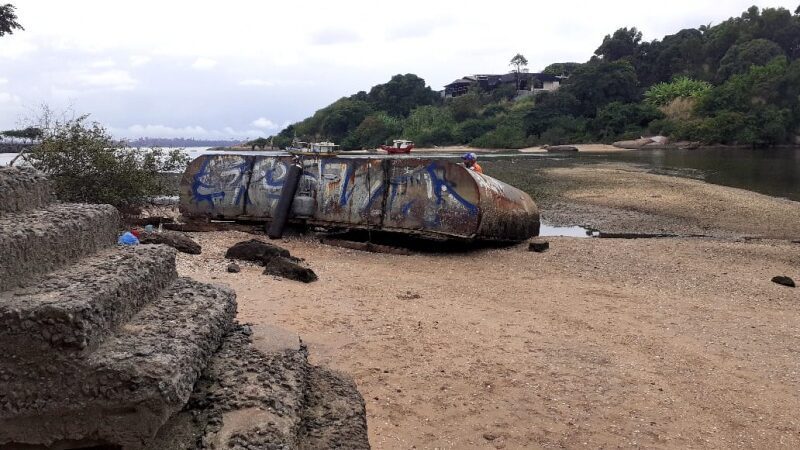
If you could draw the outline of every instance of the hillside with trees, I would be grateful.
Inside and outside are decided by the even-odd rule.
[[[794,143],[800,131],[800,8],[793,13],[783,8],[754,8],[716,25],[681,30],[662,39],[646,42],[637,28],[622,28],[605,37],[589,61],[550,64],[541,73],[566,76],[559,90],[518,97],[514,84],[487,90],[475,83],[465,95],[446,99],[426,85],[424,79],[412,74],[396,75],[388,82],[339,100],[281,131],[273,143],[284,147],[295,137],[305,140],[333,140],[346,149],[371,148],[399,137],[415,140],[419,146],[466,144],[478,147],[517,148],[535,145],[588,142],[609,142],[654,133],[709,144],[734,144],[760,146]],[[528,61],[519,53],[509,63],[518,75]]]

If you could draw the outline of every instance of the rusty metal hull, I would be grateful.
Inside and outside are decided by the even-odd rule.
[[[491,177],[475,173],[452,161],[403,157],[358,155],[333,157],[305,157],[300,159],[303,170],[289,220],[317,225],[392,231],[426,236],[475,240],[520,241],[539,234],[539,214],[536,205],[526,193]],[[188,165],[180,183],[180,210],[184,217],[195,219],[215,219],[269,221],[273,216],[289,166],[295,157],[288,154],[245,154],[227,153],[200,156]]]

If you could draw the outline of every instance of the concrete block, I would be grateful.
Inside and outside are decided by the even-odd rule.
[[[9,213],[20,212],[44,207],[53,201],[52,187],[48,179],[41,173],[30,168],[0,167],[0,216]]]
[[[118,326],[127,321],[146,304],[156,298],[177,276],[175,268],[175,249],[154,245],[141,245],[134,247],[117,247],[104,250],[98,254],[80,260],[72,265],[35,279],[22,287],[0,294],[0,362],[14,356],[21,361],[27,360],[36,361],[75,357],[75,353],[87,353],[92,351]]]
[[[111,205],[55,204],[42,209],[2,215],[0,221],[0,291],[8,290],[22,285],[27,281],[37,276],[60,268],[78,259],[115,244],[120,222],[119,212]]]
[[[233,323],[236,312],[235,293],[228,288],[200,283],[180,277],[159,297],[143,308],[94,351],[65,363],[58,360],[49,365],[24,365],[14,371],[0,370],[0,379],[5,380],[0,389],[0,444],[52,445],[61,442],[75,442],[89,438],[129,449],[147,448],[161,426],[184,407],[198,378]]]

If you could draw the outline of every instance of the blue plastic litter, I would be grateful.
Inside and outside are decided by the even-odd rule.
[[[123,245],[138,245],[139,243],[139,239],[131,233],[127,232],[120,236],[118,240],[118,244]]]

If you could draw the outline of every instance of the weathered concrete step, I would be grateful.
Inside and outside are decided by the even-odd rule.
[[[141,245],[133,247],[117,247],[103,250],[99,254],[84,258],[74,264],[29,281],[25,286],[0,294],[0,353],[6,357],[16,356],[18,361],[33,360],[37,361],[75,357],[74,352],[90,352],[119,325],[127,321],[146,304],[158,296],[177,276],[175,265],[175,250],[166,246],[154,245]]]
[[[309,386],[307,390],[306,403],[298,439],[298,449],[303,450],[347,449],[357,450],[370,448],[367,428],[365,403],[353,380],[344,375],[323,367],[314,366],[309,375]]]
[[[0,167],[0,216],[8,213],[19,212],[43,207],[52,202],[52,186],[45,176],[41,173],[29,168],[5,167]]]
[[[3,215],[0,219],[0,291],[8,290],[19,286],[38,275],[50,272],[82,257],[96,252],[115,243],[121,217],[115,207],[107,205],[64,204],[54,204],[42,209]]]
[[[0,445],[7,443],[49,445],[90,440],[131,449],[145,448],[161,426],[185,405],[200,374],[232,325],[236,312],[235,293],[228,288],[200,283],[180,277],[160,296],[146,306],[94,351],[67,364],[56,362],[48,366],[17,367],[12,371],[0,371]]]
[[[171,449],[234,449],[255,448],[296,449],[308,384],[309,367],[306,348],[295,334],[274,327],[262,326],[255,327],[237,326],[226,339],[198,382],[186,408],[161,430],[156,441],[150,444],[151,448]]]

